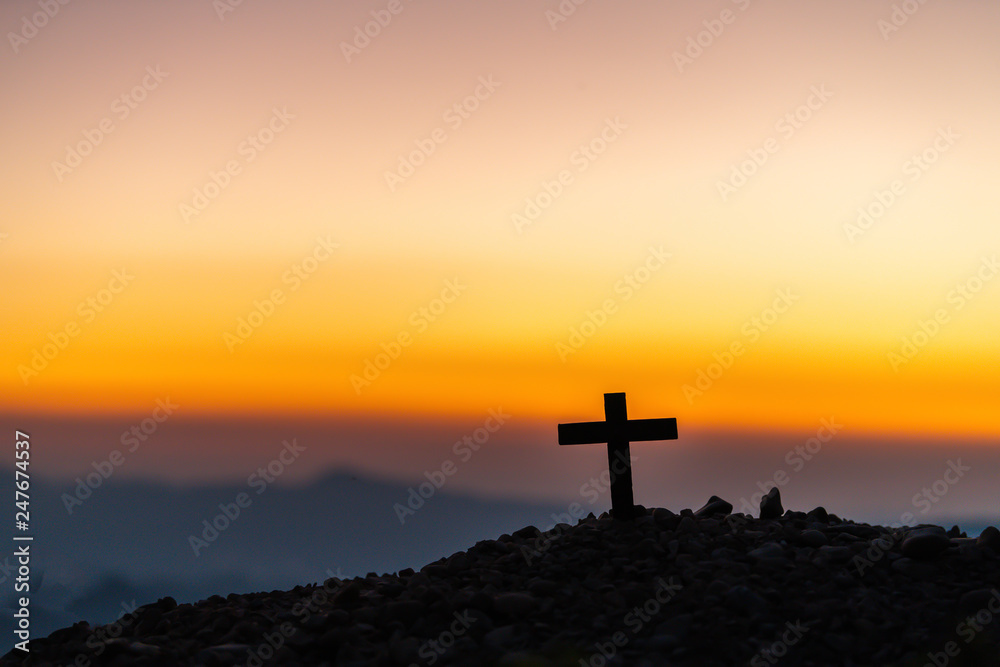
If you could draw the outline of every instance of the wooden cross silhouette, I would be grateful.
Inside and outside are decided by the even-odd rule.
[[[626,394],[622,393],[604,393],[606,420],[602,422],[571,423],[558,425],[558,441],[560,445],[592,444],[607,443],[612,502],[612,515],[620,520],[634,518],[631,466],[629,442],[678,439],[676,418],[628,420],[626,408]]]

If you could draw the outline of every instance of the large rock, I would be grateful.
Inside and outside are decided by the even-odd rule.
[[[761,500],[760,505],[760,519],[775,519],[781,517],[784,512],[781,501],[778,487],[772,487],[764,496]]]
[[[933,526],[915,529],[908,533],[901,546],[902,554],[906,557],[919,560],[935,557],[945,551],[951,545],[951,541],[946,532],[940,527]]]
[[[993,526],[989,526],[983,531],[977,539],[977,544],[983,546],[990,548],[996,552],[1000,552],[1000,530]]]

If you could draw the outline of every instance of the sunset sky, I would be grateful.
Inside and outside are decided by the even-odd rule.
[[[681,429],[813,433],[822,417],[835,416],[849,431],[878,437],[996,438],[1000,384],[997,156],[1000,152],[1000,4],[980,2],[782,2],[759,0],[699,2],[370,2],[17,2],[0,5],[5,42],[0,71],[6,96],[0,125],[2,348],[4,410],[12,423],[43,425],[73,416],[145,416],[167,396],[187,419],[351,417],[355,421],[480,419],[497,406],[536,424],[600,418],[603,391],[626,391],[633,417],[676,416]]]

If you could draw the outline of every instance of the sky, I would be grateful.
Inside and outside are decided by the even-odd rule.
[[[630,417],[676,416],[681,434],[711,434],[737,448],[768,432],[805,442],[828,417],[875,448],[908,440],[945,451],[956,442],[995,447],[1000,359],[996,156],[1000,150],[1000,49],[995,38],[1000,5],[980,2],[786,2],[751,0],[677,3],[388,1],[276,3],[191,0],[170,3],[16,2],[0,5],[0,78],[7,93],[0,125],[0,279],[4,288],[0,387],[6,424],[53,434],[43,464],[69,478],[118,446],[116,433],[164,416],[204,445],[161,431],[159,464],[132,465],[136,471],[194,480],[199,470],[236,470],[248,423],[329,423],[316,444],[331,465],[374,447],[370,470],[417,475],[441,459],[425,439],[449,445],[500,407],[536,431],[538,447],[553,447],[555,422],[602,418],[603,392],[627,391]],[[157,401],[179,405],[167,415]]]

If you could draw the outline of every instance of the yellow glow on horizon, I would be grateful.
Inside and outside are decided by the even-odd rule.
[[[362,8],[309,1],[297,9],[245,3],[222,20],[203,2],[135,6],[69,5],[0,68],[18,98],[0,125],[0,177],[8,188],[0,249],[5,409],[30,414],[130,412],[168,394],[196,414],[474,415],[495,404],[547,421],[592,416],[604,391],[626,391],[637,415],[671,411],[695,426],[790,428],[833,415],[853,429],[886,433],[1000,434],[996,419],[1000,280],[993,280],[1000,240],[994,182],[1000,137],[995,27],[1000,6],[969,2],[923,5],[906,27],[884,39],[877,25],[892,10],[880,2],[832,6],[753,3],[683,72],[672,55],[721,8],[739,4],[590,3],[555,30],[535,2],[471,8],[458,2],[412,5],[350,64],[337,45],[370,16]],[[53,168],[107,120],[114,126],[66,173]],[[353,380],[403,335],[412,340],[365,386]],[[688,390],[736,345],[743,349],[700,395]],[[385,179],[431,138],[434,149],[393,186]],[[0,6],[0,24],[14,26],[36,5],[18,0]],[[162,70],[139,104],[124,113],[120,96]],[[136,276],[121,292],[105,294],[117,270]],[[451,280],[461,292],[427,318]],[[233,342],[241,321],[256,317],[248,339]],[[783,293],[794,295],[782,312],[770,312]],[[746,183],[719,188],[743,168]],[[859,231],[859,210],[876,213]],[[109,296],[98,312],[86,300]],[[787,117],[806,113],[790,132]],[[61,349],[67,326],[79,328]]]

